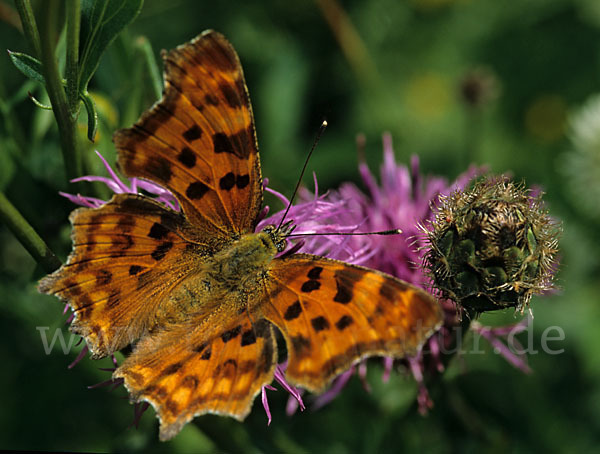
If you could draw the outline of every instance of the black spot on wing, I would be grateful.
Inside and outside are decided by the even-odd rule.
[[[173,243],[169,241],[166,241],[157,246],[155,250],[151,253],[151,256],[154,260],[159,261],[163,259],[168,252],[173,246]]]
[[[324,330],[329,329],[330,326],[328,320],[322,316],[319,316],[312,319],[311,320],[311,324],[313,328],[316,332],[319,332]]]
[[[168,235],[169,231],[166,227],[159,223],[155,222],[152,226],[148,234],[149,237],[154,239],[159,240],[163,239]]]
[[[233,108],[238,108],[242,106],[242,103],[238,94],[234,88],[230,84],[226,83],[219,84],[219,88],[228,105]]]
[[[206,105],[215,106],[219,105],[219,101],[218,98],[211,94],[206,94],[204,98],[204,101]]]
[[[231,142],[227,135],[223,133],[217,133],[213,135],[213,145],[214,153],[218,154],[221,153],[236,154],[233,147]]]
[[[353,323],[353,318],[348,315],[344,315],[340,317],[340,318],[336,323],[335,325],[338,330],[342,331]]]
[[[232,339],[236,337],[240,334],[241,330],[241,325],[239,325],[234,328],[223,333],[221,336],[222,341],[225,343],[229,342]]]
[[[245,188],[249,183],[249,174],[241,175],[236,175],[232,172],[230,172],[225,175],[219,180],[219,186],[221,189],[229,191],[235,186],[239,189]]]
[[[206,343],[201,343],[192,349],[193,352],[198,353],[202,353],[208,346],[208,344]]]
[[[239,159],[247,159],[251,153],[256,151],[255,145],[252,141],[254,131],[251,124],[247,129],[243,129],[234,134],[228,136],[223,133],[217,133],[213,135],[213,147],[215,153],[227,153],[236,155]]]
[[[184,166],[188,168],[192,168],[195,166],[196,160],[196,156],[194,152],[188,147],[183,147],[177,158]]]
[[[320,277],[320,275],[323,270],[323,268],[319,266],[315,266],[307,273],[307,277],[310,279],[313,279],[318,280]]]
[[[196,200],[200,199],[209,191],[209,187],[200,181],[197,181],[190,184],[186,190],[186,195],[189,199]]]
[[[286,321],[290,321],[296,319],[300,315],[302,311],[302,307],[299,301],[296,301],[287,308],[284,314],[284,318]]]
[[[236,186],[239,188],[237,189],[242,189],[248,186],[249,182],[249,175],[247,174],[243,175],[238,175],[236,179]]]
[[[320,288],[321,284],[319,281],[311,279],[303,283],[301,287],[301,291],[305,293],[310,293],[310,292],[318,290]]]
[[[343,304],[347,304],[352,300],[354,285],[361,280],[364,271],[359,269],[342,269],[335,272],[334,276],[336,283],[337,291],[333,301]]]
[[[219,180],[219,186],[221,189],[229,191],[236,183],[236,178],[234,174],[235,173],[229,172]]]
[[[198,125],[194,125],[191,127],[183,133],[183,137],[186,141],[191,142],[197,140],[201,138],[203,133],[201,129]]]
[[[256,343],[256,336],[254,331],[252,328],[242,333],[241,342],[241,347],[242,347]]]

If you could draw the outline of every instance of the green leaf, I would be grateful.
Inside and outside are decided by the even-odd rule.
[[[45,84],[45,80],[43,75],[41,62],[35,58],[29,55],[23,53],[15,52],[8,51],[10,59],[13,63],[23,74],[29,78],[42,83]]]
[[[90,95],[86,91],[85,93],[81,92],[80,94],[80,98],[83,102],[87,112],[88,122],[88,129],[87,136],[90,141],[93,142],[97,131],[98,123],[98,118],[94,102]]]
[[[98,66],[101,57],[108,46],[125,27],[134,20],[141,10],[143,0],[82,0],[82,15],[80,39],[80,59],[79,92],[86,92],[88,83]]]
[[[50,111],[52,110],[52,106],[50,105],[44,104],[35,98],[35,96],[31,93],[29,93],[29,97],[32,102],[38,107],[44,110],[48,110]]]

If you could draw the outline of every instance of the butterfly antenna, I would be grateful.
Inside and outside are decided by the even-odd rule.
[[[321,125],[318,131],[314,141],[305,161],[301,172],[296,185],[284,214],[276,230],[279,231],[282,226],[294,200],[302,180],[304,174],[311,156],[315,149],[320,139],[328,124],[326,120],[324,120]]]
[[[353,236],[376,235],[393,235],[402,233],[402,230],[398,229],[393,229],[389,230],[372,232],[330,232],[308,233],[303,233],[289,234],[285,237],[308,236]]]

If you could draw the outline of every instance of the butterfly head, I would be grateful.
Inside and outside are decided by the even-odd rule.
[[[293,221],[288,221],[278,228],[274,225],[268,225],[263,228],[262,232],[267,234],[272,242],[276,248],[278,252],[283,252],[287,246],[287,242],[286,237],[297,227],[293,223]]]

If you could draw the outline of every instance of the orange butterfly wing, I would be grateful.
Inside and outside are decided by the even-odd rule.
[[[71,213],[73,249],[66,264],[57,271],[41,280],[39,287],[41,292],[57,295],[68,303],[76,314],[70,330],[85,337],[94,358],[104,357],[128,345],[156,325],[159,303],[165,300],[174,287],[193,269],[198,259],[190,260],[192,256],[206,254],[215,247],[214,242],[202,238],[198,231],[185,220],[184,216],[169,209],[147,197],[128,194],[120,194],[98,209],[80,208]]]
[[[434,297],[421,289],[377,271],[322,257],[305,254],[296,254],[285,258],[273,260],[267,285],[267,297],[259,309],[261,314],[280,329],[286,342],[288,353],[288,362],[286,377],[293,383],[312,391],[321,391],[334,377],[365,357],[379,355],[400,357],[414,353],[441,324],[443,319],[439,304]]]
[[[122,378],[133,399],[148,401],[154,406],[160,420],[160,438],[165,441],[176,435],[184,425],[195,416],[210,412],[234,417],[241,420],[248,414],[255,396],[263,386],[272,382],[277,356],[276,346],[271,324],[263,319],[251,322],[247,314],[225,320],[222,313],[214,312],[209,315],[195,317],[186,323],[154,336],[142,338],[134,351],[115,373],[114,378]]]
[[[118,131],[114,137],[120,169],[129,177],[143,177],[163,185],[175,194],[189,220],[208,234],[220,236],[253,231],[262,202],[262,183],[252,110],[239,58],[229,42],[219,33],[208,31],[191,41],[165,54],[165,88],[162,100],[145,113],[133,127]]]

